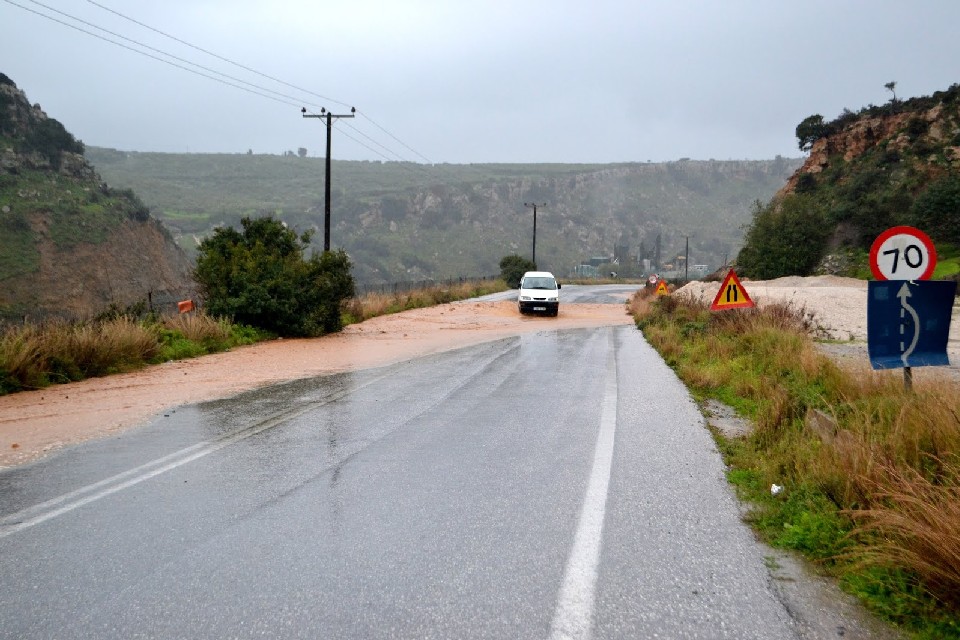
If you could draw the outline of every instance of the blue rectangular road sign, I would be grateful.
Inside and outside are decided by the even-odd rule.
[[[928,366],[946,366],[950,364],[946,351],[952,310],[957,283],[950,281],[898,281],[888,280],[868,282],[867,326],[868,350],[872,368],[877,369]]]

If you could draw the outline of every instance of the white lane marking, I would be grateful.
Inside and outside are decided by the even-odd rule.
[[[617,370],[613,344],[608,358],[599,432],[596,443],[592,469],[572,548],[565,567],[564,578],[551,626],[550,640],[590,639],[595,601],[595,590],[598,573],[605,509],[611,472],[615,437],[618,393],[617,388]]]
[[[352,393],[386,378],[390,374],[383,374],[350,389],[335,394],[319,402],[312,402],[301,408],[286,411],[260,423],[214,440],[202,442],[180,450],[119,474],[0,518],[0,539],[69,512],[75,509],[162,474],[215,452],[227,446],[257,434],[300,416],[316,408],[336,401]],[[169,460],[174,460],[153,470],[147,470]],[[63,503],[67,503],[58,508],[50,508]],[[90,496],[79,497],[94,491]],[[127,481],[119,482],[131,476]],[[98,491],[102,487],[108,487]]]

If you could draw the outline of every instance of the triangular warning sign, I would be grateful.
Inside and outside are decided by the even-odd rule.
[[[719,290],[711,306],[711,310],[715,311],[739,308],[748,308],[756,306],[739,280],[734,270],[732,268],[723,281]]]
[[[669,295],[669,290],[667,285],[666,280],[660,280],[657,287],[655,291],[656,295]]]

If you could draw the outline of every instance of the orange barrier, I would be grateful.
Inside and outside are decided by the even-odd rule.
[[[178,302],[178,309],[180,314],[191,312],[194,308],[194,304],[192,300],[186,300]]]

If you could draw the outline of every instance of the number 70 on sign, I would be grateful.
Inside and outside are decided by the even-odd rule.
[[[870,265],[872,273],[877,280],[927,280],[933,275],[937,260],[934,244],[926,234],[918,229],[907,226],[896,226],[885,231],[874,241],[870,253]]]

